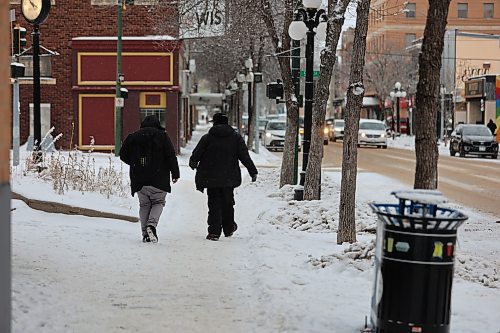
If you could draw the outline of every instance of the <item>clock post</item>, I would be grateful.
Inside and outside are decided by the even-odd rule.
[[[27,22],[33,25],[32,39],[33,57],[33,131],[35,146],[35,152],[34,156],[37,162],[41,160],[41,117],[40,106],[41,102],[40,71],[40,34],[39,25],[43,23],[47,18],[51,7],[51,0],[21,0],[21,7],[22,13]]]
[[[38,24],[34,24],[33,27],[32,39],[33,57],[33,124],[35,148],[35,156],[38,160],[34,162],[40,161],[41,157],[41,97],[40,74],[40,47],[39,36],[40,36]]]

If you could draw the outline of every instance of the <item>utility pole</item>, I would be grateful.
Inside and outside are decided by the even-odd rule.
[[[123,78],[121,73],[122,57],[122,27],[123,25],[122,20],[123,4],[123,0],[118,0],[117,9],[117,45],[116,64],[117,68],[116,79],[116,87],[115,110],[115,156],[119,156],[120,151],[121,147],[121,129],[121,109],[122,105],[119,101],[123,101],[121,98],[121,82]]]

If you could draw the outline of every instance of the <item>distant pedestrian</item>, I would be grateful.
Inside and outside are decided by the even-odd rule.
[[[171,192],[170,179],[170,173],[172,176],[172,182],[176,183],[180,176],[179,168],[175,151],[171,141],[158,119],[155,115],[149,115],[142,122],[139,130],[127,136],[122,146],[120,153],[121,160],[130,166],[130,176],[132,197],[137,191],[139,199],[140,208],[139,212],[143,241],[156,243],[158,241],[157,230],[158,223],[165,203],[165,199],[167,192]]]
[[[492,119],[490,119],[487,125],[487,126],[490,130],[493,136],[494,134],[495,136],[495,132],[497,128],[496,124],[494,123]]]
[[[237,225],[234,219],[234,188],[240,186],[242,181],[239,160],[246,167],[252,179],[252,183],[256,181],[258,172],[249,154],[243,139],[228,123],[228,118],[220,113],[213,115],[213,127],[202,137],[193,151],[189,161],[189,167],[197,170],[195,178],[196,188],[202,192],[207,188],[208,204],[208,234],[206,239],[216,241],[223,231],[226,237],[230,237],[237,229]]]

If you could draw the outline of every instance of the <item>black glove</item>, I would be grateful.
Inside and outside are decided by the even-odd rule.
[[[195,170],[197,166],[197,163],[193,161],[191,161],[190,160],[189,165],[192,170]]]
[[[251,181],[254,182],[257,180],[257,174],[251,176]]]

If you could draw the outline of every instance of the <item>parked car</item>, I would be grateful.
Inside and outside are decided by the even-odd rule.
[[[494,159],[497,159],[498,155],[498,144],[495,137],[494,137],[489,129],[486,125],[464,124],[458,124],[451,134],[450,139],[450,155],[454,157],[458,151],[461,158],[468,154],[482,156],[490,156]]]
[[[259,126],[258,124],[259,132],[259,138],[262,138],[265,132],[265,130],[266,126],[269,121],[268,119],[259,119]]]
[[[332,141],[335,142],[339,139],[342,139],[343,141],[344,133],[344,120],[342,119],[334,119],[333,122],[333,126]]]
[[[387,147],[387,136],[385,124],[381,121],[373,119],[360,119],[359,123],[358,140],[358,148],[362,145],[369,145],[379,147],[386,149]]]

